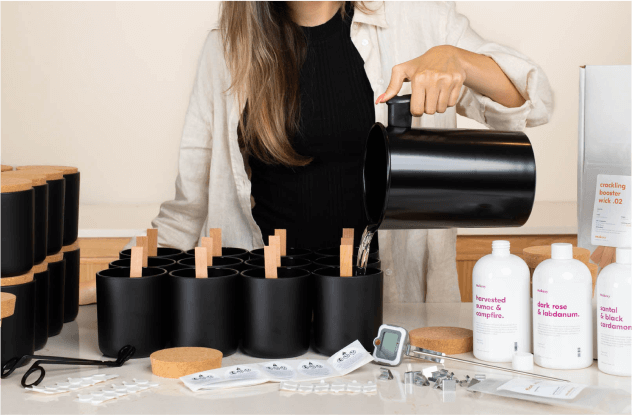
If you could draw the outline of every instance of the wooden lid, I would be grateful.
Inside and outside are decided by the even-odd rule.
[[[47,176],[41,172],[26,170],[19,171],[16,170],[12,171],[1,172],[1,176],[3,179],[12,177],[23,178],[28,179],[32,181],[32,186],[38,186],[45,185],[47,180]]]
[[[536,246],[525,248],[523,250],[524,259],[529,268],[535,268],[543,261],[551,258],[551,245],[546,245],[544,246]],[[589,263],[590,251],[585,248],[573,247],[573,258],[587,264]]]
[[[78,242],[74,242],[73,244],[63,246],[60,252],[62,253],[72,251],[79,249],[79,245]]]
[[[467,353],[473,350],[473,334],[472,330],[455,327],[426,327],[415,329],[409,332],[410,344],[413,346],[427,349],[444,353],[448,355],[453,354]]]
[[[22,169],[19,168],[15,171],[27,171],[42,174],[46,176],[46,180],[50,181],[51,180],[59,180],[63,179],[63,171],[57,169],[45,167],[40,168]]]
[[[16,276],[10,277],[6,277],[0,278],[0,286],[11,286],[18,285],[26,283],[33,281],[34,275],[33,271],[31,269],[28,273]]]
[[[0,318],[3,319],[12,315],[13,315],[15,306],[16,297],[14,294],[6,292],[0,292],[0,301],[1,305],[0,314]]]
[[[13,167],[8,165],[0,165],[0,170],[1,172],[12,171],[13,169]]]
[[[45,258],[45,261],[48,265],[48,263],[52,263],[61,261],[63,258],[63,252],[59,251],[61,252],[55,253],[57,254],[50,255]]]
[[[32,188],[32,181],[28,179],[23,178],[11,177],[2,177],[0,181],[1,183],[1,193],[9,193],[16,192],[25,191]]]
[[[35,264],[31,270],[34,274],[42,273],[48,269],[48,263],[45,261],[44,261],[39,264],[36,265]]]
[[[60,171],[62,171],[64,175],[69,174],[73,174],[78,172],[78,168],[77,167],[65,166],[59,166],[39,165],[31,165],[27,166],[20,166],[15,169],[19,170],[32,169],[49,168],[54,169]]]
[[[223,356],[222,352],[214,349],[201,347],[178,347],[156,351],[150,355],[150,359],[153,373],[158,376],[168,378],[178,378],[188,375],[207,370],[215,369],[221,367],[221,361]]]

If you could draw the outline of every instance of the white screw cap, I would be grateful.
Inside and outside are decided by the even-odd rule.
[[[565,260],[573,258],[573,248],[572,244],[568,243],[553,243],[551,246],[551,258],[554,259]]]
[[[534,366],[534,359],[533,354],[525,352],[514,352],[512,359],[512,369],[522,371],[532,371]]]
[[[617,248],[616,251],[616,263],[625,264],[631,264],[631,252],[630,248]]]

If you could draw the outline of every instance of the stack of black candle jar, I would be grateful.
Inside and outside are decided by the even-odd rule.
[[[204,279],[196,276],[195,250],[183,252],[173,248],[158,248],[147,259],[140,278],[130,278],[131,249],[121,251],[118,260],[111,263],[109,269],[97,273],[97,303],[99,348],[104,355],[115,357],[122,346],[130,343],[136,347],[135,358],[146,357],[155,351],[168,347],[207,347],[220,350],[226,357],[240,348],[245,354],[265,358],[287,358],[302,355],[312,346],[320,354],[331,355],[357,339],[369,350],[382,322],[383,299],[383,277],[377,250],[373,251],[366,272],[359,276],[355,266],[353,277],[340,277],[339,247],[318,251],[288,248],[278,268],[278,279],[265,278],[263,249],[249,251],[239,248],[222,247],[216,250]]]
[[[56,166],[24,166],[14,170],[9,166],[3,166],[2,181],[2,268],[1,290],[16,295],[15,313],[4,322],[2,329],[2,364],[12,357],[29,354],[44,347],[48,338],[61,332],[64,323],[74,320],[78,314],[79,280],[79,249],[77,244],[79,208],[79,173],[76,168]]]

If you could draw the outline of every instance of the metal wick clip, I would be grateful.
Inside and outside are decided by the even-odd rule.
[[[404,348],[404,351],[406,356],[418,359],[425,360],[441,364],[446,360],[454,361],[483,367],[522,375],[532,377],[564,382],[570,382],[567,380],[561,379],[513,369],[488,364],[480,362],[473,361],[447,356],[444,353],[422,348],[415,347],[409,344]]]

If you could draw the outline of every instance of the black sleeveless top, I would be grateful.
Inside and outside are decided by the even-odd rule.
[[[367,222],[364,211],[362,193],[362,162],[365,139],[375,119],[373,92],[364,69],[364,62],[350,38],[351,15],[343,19],[337,12],[332,19],[320,26],[303,28],[307,41],[307,55],[300,74],[300,131],[293,139],[293,147],[300,154],[314,158],[308,166],[289,168],[277,165],[268,165],[251,156],[249,162],[252,170],[251,193],[255,200],[253,215],[262,232],[265,244],[277,228],[287,228],[287,247],[312,249],[339,246],[343,228],[355,228],[355,242],[357,246]]]

